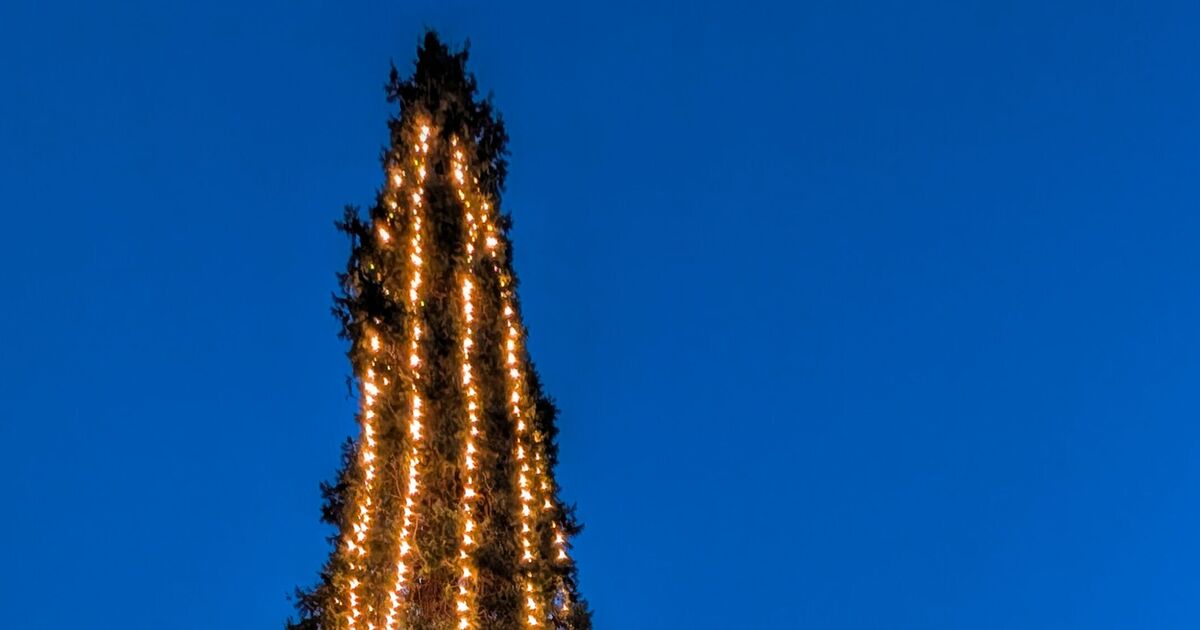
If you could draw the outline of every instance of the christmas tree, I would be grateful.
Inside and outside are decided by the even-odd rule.
[[[334,309],[341,322],[359,400],[359,437],[345,446],[342,467],[333,483],[324,484],[323,520],[335,526],[330,555],[314,588],[297,591],[298,620],[287,623],[292,630],[498,629],[541,628],[583,630],[591,627],[589,611],[578,593],[569,540],[580,528],[554,482],[556,406],[544,395],[527,352],[509,238],[510,219],[499,207],[506,173],[506,131],[488,99],[479,99],[475,78],[466,71],[467,50],[452,52],[430,31],[419,47],[413,75],[403,80],[393,66],[386,93],[400,112],[389,120],[391,144],[382,157],[386,181],[366,215],[350,206],[338,225],[351,239],[351,253]]]

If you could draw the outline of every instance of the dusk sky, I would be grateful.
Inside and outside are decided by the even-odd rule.
[[[368,204],[383,180],[378,158],[387,138],[384,90],[390,60],[406,73],[425,27],[458,45],[470,38],[470,67],[509,125],[511,162],[506,196],[532,356],[561,413],[559,482],[587,528],[575,542],[581,582],[599,630],[1196,628],[1200,621],[1200,4],[1193,2],[634,2],[580,3],[244,1],[115,3],[10,0],[0,4],[0,490],[0,627],[15,630],[245,630],[283,627],[295,586],[312,584],[328,550],[317,484],[334,473],[342,440],[356,432],[346,359],[329,306],[349,245],[332,225],[345,203]]]

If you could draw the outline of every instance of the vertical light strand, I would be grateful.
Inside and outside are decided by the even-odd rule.
[[[453,182],[464,211],[466,267],[462,274],[461,283],[463,327],[461,343],[462,357],[462,379],[468,424],[464,440],[463,457],[463,489],[460,504],[461,535],[458,551],[458,590],[456,601],[459,630],[467,630],[474,627],[475,613],[472,608],[475,592],[475,571],[470,554],[476,543],[476,527],[473,504],[476,497],[476,442],[480,433],[478,414],[480,396],[473,374],[471,350],[474,344],[474,307],[473,298],[475,275],[473,269],[478,232],[478,226],[465,184],[464,156],[456,137],[451,139]]]
[[[564,528],[559,526],[555,502],[551,499],[555,496],[554,483],[546,467],[544,435],[539,436],[535,433],[532,444],[539,499],[541,503],[541,509],[544,514],[548,513],[550,517],[549,523],[553,537],[551,543],[554,554],[552,560],[557,565],[569,565],[571,560],[567,550],[567,542]],[[560,618],[568,617],[571,605],[569,593],[560,576],[556,585],[556,597]]]
[[[555,562],[562,564],[569,564],[571,560],[566,550],[566,540],[565,533],[556,521],[552,521],[551,525],[554,538],[554,544],[556,555]],[[571,608],[570,593],[566,587],[561,577],[557,580],[556,589],[558,604],[558,611],[562,619],[568,619],[570,614]]]
[[[567,550],[567,538],[564,526],[560,526],[558,520],[550,520],[550,526],[553,537],[552,544],[554,555],[553,561],[560,565],[570,565],[572,561]],[[570,593],[560,577],[556,585],[559,618],[569,618],[571,608]],[[553,494],[553,485],[548,476],[543,477],[545,502],[543,508],[548,511],[555,510],[550,498]],[[561,507],[557,512],[561,514]]]
[[[514,455],[517,468],[517,481],[519,494],[518,539],[521,554],[520,563],[525,571],[519,585],[524,597],[525,625],[530,628],[539,627],[545,615],[540,592],[533,585],[532,567],[536,565],[539,550],[534,543],[535,537],[534,493],[535,489],[530,420],[527,416],[526,383],[523,362],[518,358],[523,356],[522,341],[514,306],[513,281],[509,274],[500,268],[497,247],[499,242],[489,203],[485,200],[481,204],[481,221],[486,233],[485,242],[501,287],[501,306],[505,332],[502,353],[509,390],[508,395],[509,415],[515,426]]]
[[[561,514],[561,506],[556,506],[556,490],[554,481],[546,468],[544,436],[535,436],[533,448],[539,489],[542,503],[541,508],[543,513],[548,513],[552,537],[551,542],[553,553],[552,561],[558,565],[568,565],[572,562],[567,549],[568,544],[564,525],[561,527],[557,519]],[[556,598],[560,619],[568,618],[571,606],[570,594],[560,576],[556,584]]]
[[[422,425],[423,410],[420,388],[422,360],[420,350],[423,331],[418,313],[423,310],[422,291],[422,268],[424,264],[422,225],[424,214],[424,186],[427,174],[426,165],[431,130],[427,124],[420,124],[419,140],[413,145],[414,165],[418,180],[411,195],[410,212],[411,231],[407,269],[409,279],[408,296],[408,310],[410,318],[408,367],[411,373],[410,384],[409,451],[406,456],[406,483],[402,525],[398,538],[395,578],[388,597],[388,609],[384,618],[386,630],[395,630],[402,597],[405,593],[409,570],[409,556],[412,549],[415,520],[415,510],[420,488]]]
[[[536,560],[537,548],[531,540],[533,516],[531,506],[539,503],[534,495],[540,494],[542,511],[554,511],[554,485],[545,466],[544,445],[533,437],[519,401],[525,394],[525,376],[521,359],[522,353],[521,325],[514,308],[516,297],[512,289],[512,279],[502,272],[497,261],[497,249],[500,243],[487,201],[482,201],[482,219],[486,236],[486,245],[493,262],[493,268],[501,279],[501,307],[503,311],[506,333],[504,352],[505,368],[510,384],[511,413],[517,429],[516,454],[518,465],[518,482],[521,493],[520,538],[523,564],[532,565]],[[527,571],[522,589],[525,593],[526,623],[530,627],[539,625],[540,607],[531,577]],[[566,531],[554,520],[550,521],[553,537],[554,563],[569,564],[571,559],[567,550]],[[564,617],[569,616],[571,604],[569,594],[560,578],[557,588],[559,613]],[[533,409],[536,401],[529,401],[526,408]],[[532,468],[529,463],[531,457],[533,461]]]
[[[382,343],[378,333],[367,330],[363,337],[363,344],[371,356],[368,367],[360,377],[362,402],[361,421],[361,431],[358,462],[362,477],[362,490],[354,495],[351,528],[345,532],[344,547],[349,567],[349,580],[346,595],[346,626],[351,630],[357,629],[357,622],[363,614],[358,591],[361,576],[365,580],[365,571],[367,539],[371,524],[371,513],[373,509],[376,472],[377,444],[375,427],[376,403],[381,392],[380,383],[387,385],[390,381],[385,377],[378,379],[376,375],[378,356]],[[387,232],[381,226],[379,234],[382,241],[386,244]],[[367,622],[367,630],[374,630],[374,625]]]

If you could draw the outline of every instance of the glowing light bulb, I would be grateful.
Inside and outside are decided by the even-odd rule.
[[[478,412],[479,391],[473,383],[474,307],[473,299],[474,281],[475,244],[479,237],[479,226],[469,209],[474,192],[464,189],[465,178],[464,171],[467,167],[463,162],[463,152],[457,149],[453,155],[452,167],[457,194],[464,207],[465,251],[466,270],[461,274],[462,320],[461,340],[462,362],[461,367],[462,381],[465,392],[467,422],[468,430],[464,438],[463,459],[466,470],[473,471],[475,467],[474,455],[477,451],[475,439],[480,434]],[[461,576],[458,584],[460,597],[457,601],[458,627],[464,629],[474,626],[471,604],[474,598],[475,584],[473,580],[471,549],[477,544],[472,534],[475,528],[473,517],[473,502],[476,497],[474,476],[468,473],[464,478],[462,495],[459,506],[462,531],[458,554]],[[458,146],[457,137],[451,137],[452,146]]]
[[[420,342],[422,335],[420,320],[424,303],[420,298],[421,276],[420,268],[423,264],[422,239],[423,209],[423,184],[427,174],[424,156],[428,151],[429,125],[422,125],[420,150],[414,164],[420,184],[411,192],[410,219],[411,230],[407,271],[410,278],[408,296],[408,311],[417,315],[410,321],[408,366],[411,373],[409,396],[411,401],[409,429],[410,445],[407,453],[405,505],[398,539],[395,576],[388,598],[388,608],[384,617],[384,627],[388,630],[396,630],[398,622],[397,616],[405,589],[409,572],[408,556],[412,549],[414,510],[420,490],[422,400],[419,385],[422,379]]]
[[[561,517],[535,412],[536,397],[530,386],[523,328],[519,319],[515,282],[503,260],[511,250],[498,228],[489,202],[480,190],[468,157],[475,153],[450,136],[450,171],[437,173],[453,186],[462,211],[463,248],[453,271],[461,297],[456,333],[465,418],[461,433],[461,493],[458,506],[458,548],[454,606],[459,630],[479,630],[485,622],[475,608],[478,586],[474,550],[491,531],[477,522],[479,488],[475,470],[490,460],[482,436],[480,413],[484,394],[502,399],[515,436],[509,447],[518,465],[514,473],[519,501],[514,508],[521,562],[527,574],[518,580],[523,593],[526,628],[560,627],[554,620],[569,610],[565,587],[560,579],[557,596],[550,595],[554,584],[535,584],[533,575],[546,575],[543,563],[569,562],[567,537],[557,521]],[[363,381],[363,439],[372,452],[361,458],[368,483],[375,478],[375,407],[380,397],[406,394],[409,400],[407,441],[402,455],[403,516],[397,526],[393,582],[379,612],[359,595],[360,583],[355,579],[348,595],[347,624],[350,630],[375,628],[371,618],[383,621],[382,628],[396,630],[402,622],[402,612],[414,576],[420,574],[414,562],[416,526],[421,492],[424,445],[422,385],[424,363],[421,340],[424,303],[422,269],[428,265],[423,248],[424,184],[434,162],[426,162],[432,144],[446,141],[427,124],[419,124],[416,141],[409,135],[412,159],[390,173],[395,190],[388,199],[412,201],[403,210],[392,200],[392,208],[409,214],[408,222],[391,222],[377,226],[378,241],[395,248],[408,280],[396,294],[407,297],[407,340],[391,340],[388,353],[380,353],[384,342],[374,333],[366,338],[371,357],[396,357],[398,364],[369,374]],[[501,334],[499,350],[505,366],[501,392],[483,392],[480,388],[492,381],[478,379],[477,343],[496,343],[494,338],[475,328],[477,317],[492,318],[490,309],[480,310],[476,293],[494,285],[481,282],[476,270],[487,258],[500,286]],[[353,572],[361,577],[373,506],[372,497],[363,497],[356,503],[359,516],[346,541],[347,557],[360,559]],[[392,373],[393,369],[408,370],[405,378]]]
[[[375,380],[377,376],[378,359],[373,356],[359,378],[363,392],[360,419],[361,428],[358,467],[363,479],[362,484],[351,496],[354,515],[344,543],[344,548],[349,557],[348,566],[351,576],[347,583],[346,600],[349,606],[346,615],[348,629],[353,630],[363,613],[357,591],[361,583],[357,577],[364,568],[366,542],[372,523],[371,514],[376,474],[375,462],[377,457],[374,423],[376,415],[374,407],[382,390]],[[383,345],[379,334],[368,330],[365,334],[372,355],[376,354]],[[368,630],[374,627],[368,623]]]

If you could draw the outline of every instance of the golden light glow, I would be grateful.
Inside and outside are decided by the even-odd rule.
[[[533,408],[522,402],[526,396],[525,364],[522,360],[522,334],[516,316],[512,278],[501,269],[497,252],[499,242],[489,203],[485,200],[480,204],[482,225],[486,234],[485,241],[494,271],[498,275],[501,288],[501,309],[505,331],[502,352],[509,390],[509,415],[516,428],[514,448],[520,502],[518,516],[518,539],[521,554],[520,560],[523,565],[531,567],[537,562],[539,550],[535,540],[536,519],[533,506],[537,505],[534,495],[540,485],[534,483],[539,472],[538,464],[539,458],[533,448],[533,436],[527,410]],[[526,571],[521,583],[525,592],[526,628],[540,627],[545,616],[544,607],[539,600],[541,595],[534,589],[531,571]]]
[[[409,367],[411,371],[409,432],[410,446],[407,454],[405,499],[401,529],[398,538],[395,578],[388,596],[388,609],[384,618],[385,628],[391,630],[397,629],[400,602],[405,593],[410,570],[409,555],[413,545],[415,511],[420,489],[421,450],[423,409],[419,386],[421,378],[421,361],[420,345],[423,332],[417,312],[424,310],[421,296],[423,258],[422,239],[423,206],[426,165],[431,129],[427,124],[421,124],[418,141],[413,147],[416,158],[414,165],[418,173],[417,184],[411,194],[410,215],[411,232],[407,272],[409,279],[408,303],[410,316],[409,347]],[[404,178],[397,172],[392,179],[398,186]]]
[[[461,369],[468,427],[464,440],[463,457],[463,494],[460,501],[461,538],[458,548],[458,566],[460,570],[456,602],[459,630],[467,630],[476,626],[472,609],[475,594],[474,567],[469,553],[476,544],[474,533],[476,527],[473,503],[475,498],[476,440],[480,433],[478,418],[479,392],[473,378],[471,350],[474,344],[474,303],[475,275],[473,271],[475,245],[479,234],[478,226],[471,203],[471,197],[465,188],[465,158],[456,138],[451,138],[453,182],[464,210],[466,269],[461,276],[461,292],[464,324],[461,339],[462,361]]]
[[[517,428],[515,450],[518,467],[518,485],[520,492],[519,532],[523,563],[536,563],[538,548],[532,540],[535,520],[532,505],[540,505],[541,511],[554,511],[553,499],[554,493],[553,483],[545,467],[544,448],[540,436],[533,432],[526,421],[527,415],[532,413],[523,410],[521,403],[525,388],[524,363],[520,360],[523,341],[514,306],[516,297],[512,287],[512,279],[502,272],[498,262],[497,249],[500,243],[494,223],[491,218],[489,205],[485,200],[481,205],[483,226],[486,233],[485,243],[493,262],[493,269],[500,277],[502,310],[506,332],[503,348],[506,371],[510,387],[510,415]],[[530,627],[540,626],[539,618],[544,617],[532,585],[532,576],[527,573],[525,579],[526,607],[529,611],[525,624]],[[550,524],[553,535],[554,561],[558,563],[571,563],[567,548],[567,538],[558,523],[551,519]],[[565,617],[571,611],[569,593],[560,579],[557,588],[560,614]]]
[[[362,393],[361,430],[358,465],[363,479],[362,491],[354,494],[351,525],[344,538],[343,548],[347,556],[350,575],[346,596],[347,606],[346,619],[348,628],[354,629],[364,610],[360,606],[358,590],[360,582],[357,577],[365,569],[366,541],[370,528],[374,500],[377,450],[375,425],[376,403],[381,390],[379,384],[388,384],[387,378],[377,379],[376,369],[381,342],[377,333],[369,332],[365,336],[365,344],[371,356],[369,366],[360,377]]]
[[[564,580],[543,584],[550,564],[570,563],[569,544],[537,419],[535,391],[531,388],[524,327],[521,323],[508,241],[498,228],[496,214],[472,173],[468,147],[450,137],[450,180],[462,207],[463,253],[453,276],[460,301],[461,326],[457,332],[464,413],[458,507],[454,607],[458,630],[484,630],[488,622],[478,607],[480,580],[475,551],[486,534],[486,519],[478,502],[487,489],[480,486],[481,448],[486,448],[481,417],[484,394],[502,396],[514,436],[511,449],[518,503],[513,508],[520,562],[518,581],[525,628],[562,627],[571,605]],[[396,630],[406,625],[404,612],[415,583],[417,564],[416,532],[426,461],[426,400],[422,399],[425,365],[432,362],[422,354],[425,311],[428,225],[433,225],[426,198],[427,175],[438,162],[429,157],[430,146],[438,142],[430,126],[419,122],[410,140],[412,153],[388,172],[387,216],[371,227],[380,247],[394,251],[407,290],[395,294],[407,304],[404,337],[383,338],[380,328],[365,331],[359,342],[369,359],[359,377],[361,389],[361,440],[358,463],[363,481],[360,491],[352,494],[351,519],[341,549],[350,564],[344,600],[346,627],[350,630]],[[387,561],[395,573],[366,582],[378,564],[365,562],[373,518],[379,519],[377,432],[400,420],[406,410],[404,441],[396,446],[403,509],[387,536],[394,536],[394,556]],[[478,343],[496,343],[480,325],[478,308],[495,296],[479,295],[492,280],[477,267],[489,261],[499,285],[500,355],[505,375],[501,392],[481,392]],[[386,413],[378,401],[396,385],[389,377],[399,380],[408,401],[405,410],[387,411],[388,423],[380,425],[379,415]],[[386,598],[375,589],[388,584]],[[406,370],[408,374],[397,377],[391,370]],[[407,213],[408,221],[395,222]]]

